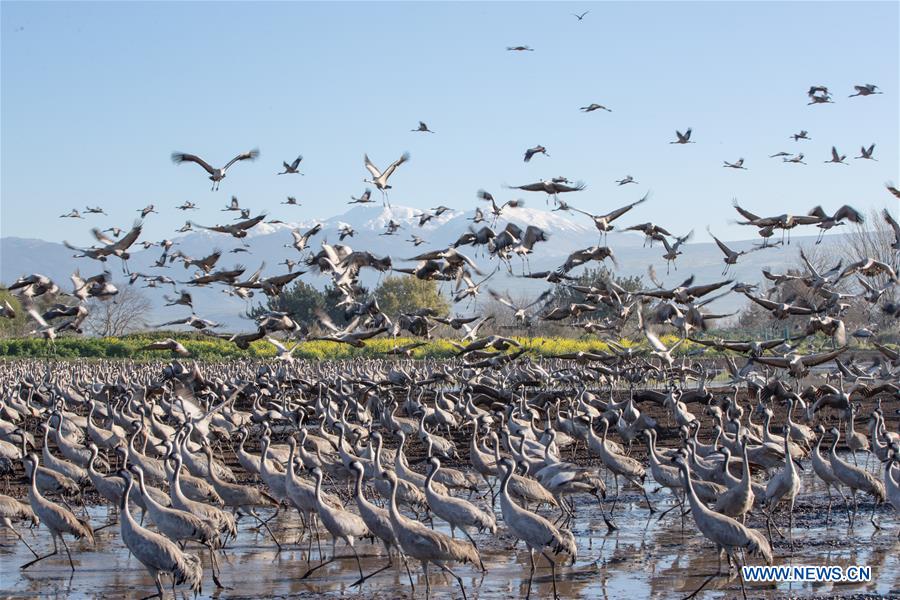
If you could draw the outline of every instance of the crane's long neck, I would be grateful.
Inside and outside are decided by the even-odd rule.
[[[177,500],[182,506],[187,504],[187,500],[182,491],[180,485],[180,473],[182,464],[180,457],[176,457],[174,468],[171,478],[170,485],[170,494],[173,500]]]
[[[323,504],[321,493],[321,489],[323,477],[321,471],[316,471],[316,476],[315,492],[314,490],[316,500],[319,505]]]
[[[896,489],[900,489],[900,481],[894,474],[894,464],[900,460],[900,456],[894,455],[889,457],[885,462],[884,480],[887,488],[892,487]]]
[[[503,477],[501,481],[499,494],[501,506],[501,510],[505,513],[514,513],[518,510],[522,510],[513,502],[509,492],[509,482],[513,476],[513,466],[505,465],[501,467],[503,470]]]
[[[43,500],[43,497],[40,492],[37,486],[36,481],[37,474],[39,463],[35,462],[26,464],[31,464],[31,471],[29,475],[30,485],[30,493],[37,499]]]
[[[148,506],[156,510],[160,510],[160,506],[147,491],[143,470],[139,470],[137,475],[138,479],[139,488],[143,498],[143,502]]]
[[[354,490],[356,499],[360,503],[364,503],[367,501],[363,495],[362,485],[364,473],[363,469],[356,472],[356,479],[355,486]]]
[[[399,512],[397,504],[397,487],[398,487],[396,478],[394,478],[389,480],[391,488],[389,507],[389,512],[391,520],[395,527],[398,527],[401,523],[402,525],[404,517]]]
[[[294,462],[296,450],[296,446],[292,439],[289,445],[289,453],[287,469],[287,475],[291,480],[295,479],[295,473]]]
[[[706,506],[701,503],[694,490],[689,467],[686,463],[681,463],[681,468],[682,476],[684,480],[688,498],[691,505],[691,508],[695,515],[709,511]]]
[[[383,442],[382,438],[378,436],[375,443],[374,456],[375,466],[379,475],[383,470],[381,461],[382,453],[382,446]]]
[[[87,467],[90,474],[94,476],[101,476],[99,472],[94,467],[98,454],[96,447],[92,447],[90,451],[90,455]]]
[[[822,460],[821,446],[824,439],[824,431],[818,438],[814,447],[814,453]]]
[[[131,436],[129,440],[129,450],[133,453],[137,453],[136,444],[136,439],[140,432],[141,432],[142,426],[139,425],[135,430]]]
[[[119,508],[124,515],[132,522],[128,523],[133,526],[133,521],[130,514],[129,505],[129,495],[133,486],[133,478],[127,477],[125,483],[125,488],[120,500]],[[142,488],[143,493],[143,485]]]
[[[208,448],[206,448],[205,452],[204,452],[209,473],[210,478],[213,484],[217,486],[221,485],[222,481],[219,477],[214,468],[213,460],[212,455],[212,451]]]
[[[742,467],[742,483],[749,486],[751,475],[750,470],[750,466],[748,458],[748,451],[746,442],[742,442],[741,444],[743,464]]]
[[[789,439],[789,431],[786,431],[784,438],[784,449],[785,455],[786,467],[789,473],[793,475],[795,473],[796,469],[791,453],[791,449],[790,445],[791,443]]]
[[[430,468],[425,480],[425,489],[430,492],[434,493],[434,490],[432,484],[434,478],[439,468],[432,465],[432,468]]]
[[[405,436],[401,434],[400,437],[400,443],[396,451],[395,458],[395,470],[401,470],[405,465],[403,464],[404,450],[405,440]]]
[[[659,465],[660,463],[657,452],[655,441],[655,436],[652,430],[647,430],[649,434],[647,440],[648,447],[651,463],[655,465]]]
[[[263,472],[266,467],[266,461],[270,440],[266,435],[262,440],[261,452],[259,462],[260,460],[260,471]]]

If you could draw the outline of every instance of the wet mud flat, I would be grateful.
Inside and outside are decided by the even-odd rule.
[[[669,492],[650,493],[656,512],[651,515],[637,488],[624,489],[614,517],[618,530],[609,532],[597,509],[596,499],[575,495],[576,518],[570,525],[579,546],[575,565],[561,564],[557,571],[558,592],[564,598],[683,598],[695,590],[718,569],[715,548],[697,531],[689,514],[682,521],[677,508],[660,520],[660,513],[674,504]],[[360,576],[351,552],[339,541],[337,554],[350,557],[333,562],[302,579],[309,567],[318,564],[318,545],[312,540],[312,555],[307,557],[310,540],[302,533],[297,514],[284,512],[269,523],[284,547],[279,554],[268,534],[254,531],[252,519],[241,519],[237,539],[230,542],[220,559],[222,588],[217,590],[210,575],[208,551],[189,545],[204,561],[203,598],[395,598],[424,597],[425,581],[418,561],[409,560],[415,595],[403,567],[395,557],[394,566],[366,581],[360,589],[352,585]],[[838,497],[826,523],[827,493],[808,468],[803,475],[803,487],[795,511],[794,546],[773,531],[775,565],[866,565],[872,568],[871,582],[847,584],[746,583],[748,598],[900,597],[900,519],[888,506],[875,507],[874,513],[883,528],[880,532],[870,523],[871,501],[860,498],[859,514],[852,529]],[[0,532],[0,598],[142,598],[156,591],[151,577],[123,545],[117,525],[99,531],[94,549],[69,540],[76,571],[71,573],[64,551],[21,572],[18,567],[33,557],[10,532]],[[499,535],[473,534],[488,572],[469,564],[452,567],[462,577],[469,598],[516,598],[526,594],[530,561],[525,547],[505,535],[498,506]],[[710,598],[741,597],[740,581],[734,573],[711,580],[697,597]],[[366,575],[388,563],[382,546],[365,541],[356,542]],[[433,598],[462,598],[457,582],[430,569]],[[552,580],[545,560],[539,557],[532,598],[552,598]],[[44,554],[53,547],[46,529],[20,530],[37,552]],[[105,505],[90,505],[91,522],[98,528],[114,515]],[[328,558],[331,554],[331,538],[322,530],[320,545]],[[787,513],[775,512],[776,525],[787,535]],[[765,532],[764,518],[756,513],[747,524]],[[191,597],[178,586],[177,597]],[[441,521],[434,526],[449,534]],[[652,492],[655,486],[649,479],[646,488]]]

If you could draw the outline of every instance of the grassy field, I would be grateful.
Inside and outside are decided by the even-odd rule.
[[[16,338],[0,339],[0,357],[11,358],[43,357],[48,358],[146,359],[169,357],[170,352],[141,350],[143,346],[160,339],[174,337],[188,349],[192,357],[205,360],[275,357],[275,348],[264,340],[253,342],[248,350],[241,350],[232,342],[203,335],[168,332],[155,332],[151,334],[137,334],[114,338],[62,337],[52,341],[34,338]],[[296,358],[325,360],[330,359],[367,358],[382,357],[393,348],[417,341],[413,338],[381,339],[369,340],[364,348],[355,348],[345,344],[323,341],[301,342],[294,352]],[[578,352],[608,352],[610,348],[606,341],[591,336],[582,338],[566,338],[520,337],[514,338],[533,356],[550,356]],[[413,358],[450,358],[457,352],[449,339],[435,339],[412,351]],[[678,348],[676,354],[699,353],[703,346],[687,341]],[[830,349],[830,341],[820,338],[804,344],[803,352],[824,347]],[[647,343],[624,339],[616,342],[625,347],[647,348]],[[669,347],[679,339],[674,336],[663,336],[662,341]],[[861,346],[854,342],[852,346],[861,350],[871,350],[866,346]],[[710,349],[704,356],[715,356],[720,353]]]

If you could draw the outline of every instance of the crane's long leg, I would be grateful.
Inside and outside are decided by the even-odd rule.
[[[547,559],[550,564],[551,569],[552,579],[553,595],[555,600],[559,600],[559,596],[557,592],[556,577],[555,566],[555,562],[551,558],[545,551],[542,551],[542,555]]]
[[[427,561],[422,561],[423,570],[425,578],[426,584],[426,600],[428,600],[430,596],[430,581],[429,581],[427,565],[428,565]]]
[[[526,600],[530,599],[530,594],[534,575],[535,571],[535,564],[533,550],[529,547],[529,555],[531,563],[530,575],[529,578],[526,595]]]
[[[793,533],[794,517],[793,512],[795,501],[794,499],[791,499],[789,506],[789,531],[790,545],[791,553],[793,554],[794,547],[793,540]]]
[[[611,519],[611,512],[608,517],[602,505],[602,497],[598,494],[596,495],[601,512],[604,521],[607,527],[609,532],[617,530],[618,528]]]
[[[68,560],[70,564],[71,571],[74,572],[75,568],[72,559],[71,555],[66,542],[63,536],[61,535],[60,534],[60,539],[62,542],[68,558]]]
[[[435,563],[444,571],[448,573],[455,578],[460,587],[463,596],[463,600],[467,600],[467,597],[462,579],[457,575],[448,567],[440,563]]]
[[[875,512],[876,502],[873,502],[872,511],[870,517],[870,521],[875,528],[877,530],[881,530],[882,528],[879,523],[875,520],[875,516],[874,514]]]
[[[683,600],[689,600],[699,594],[710,582],[721,574],[721,553],[723,549],[719,548],[718,555],[718,567],[717,572],[708,577],[694,592],[684,598]]]
[[[213,580],[216,586],[221,589],[225,589],[225,586],[220,583],[218,576],[220,570],[214,549],[211,547],[207,547],[209,548],[210,556],[211,568]]]
[[[22,541],[35,557],[36,559],[39,556],[21,535],[21,534],[10,526],[9,529],[17,536],[20,541]]]
[[[658,521],[661,521],[667,514],[673,510],[682,506],[681,499],[676,496],[676,503],[671,507],[662,512],[658,518]]]
[[[282,550],[281,545],[276,537],[269,527],[266,521],[262,520],[255,512],[255,511],[251,509],[250,514],[264,527],[271,537],[275,543],[277,547],[279,554]]]
[[[616,494],[612,506],[610,510],[610,518],[613,518],[614,511],[619,499],[620,493],[618,482],[618,476],[614,473],[614,481]]]
[[[362,578],[363,580],[364,576],[363,573],[359,556],[355,548],[352,544],[349,544],[352,551],[356,559],[361,580]]]
[[[55,535],[51,535],[51,539],[53,540],[53,552],[43,556],[38,557],[24,564],[19,568],[23,570],[36,563],[40,561],[55,555],[58,553],[57,541]]]
[[[641,490],[643,494],[648,505],[648,508],[651,514],[655,513],[656,511],[653,506],[649,498],[645,488],[643,484],[637,481],[633,481],[634,484],[638,486]]]
[[[482,572],[487,572],[485,567],[476,543],[475,541],[468,532],[465,528],[461,527],[461,530],[469,540],[472,544],[475,549],[479,559],[480,569],[481,567]],[[874,508],[873,513],[874,515]]]
[[[409,569],[409,565],[406,556],[403,552],[401,548],[398,548],[398,552],[407,573],[410,584],[413,592],[415,592],[415,585],[412,579],[410,570]]]
[[[158,597],[158,598],[162,599],[164,598],[164,594],[162,586],[160,579],[161,577],[161,573],[157,572],[154,575],[154,581],[157,588],[157,592],[156,594],[145,596],[139,600],[147,600]]]
[[[388,549],[388,561],[387,565],[383,566],[372,573],[361,578],[352,584],[351,583],[351,587],[357,586],[361,586],[362,583],[368,579],[373,577],[378,574],[392,567],[392,558]],[[410,579],[411,582],[411,576]]]

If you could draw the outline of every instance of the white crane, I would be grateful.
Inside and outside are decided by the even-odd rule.
[[[199,165],[210,174],[209,178],[213,183],[211,190],[213,191],[218,190],[220,182],[226,177],[226,172],[231,166],[237,162],[245,160],[255,160],[259,155],[259,149],[253,149],[253,150],[239,154],[228,162],[221,168],[215,168],[198,156],[191,154],[175,152],[171,156],[172,161],[176,164],[180,164],[184,162],[193,162]]]
[[[642,491],[651,513],[655,512],[643,484],[646,476],[645,470],[639,461],[630,457],[612,452],[606,440],[608,434],[609,420],[603,419],[603,431],[600,445],[590,447],[596,451],[604,464],[614,476],[614,481],[616,488],[616,498],[610,511],[610,519],[612,517],[615,506],[619,499],[619,490],[618,477],[622,477],[636,486]]]
[[[173,542],[164,536],[146,529],[138,524],[131,515],[129,507],[128,497],[133,485],[132,473],[121,469],[118,474],[125,480],[125,490],[120,504],[121,516],[121,531],[122,539],[131,552],[144,566],[155,581],[160,599],[164,597],[160,576],[164,573],[171,574],[173,581],[173,586],[180,583],[187,582],[190,588],[195,594],[200,592],[203,574],[201,562],[195,555],[185,553]]]
[[[428,564],[432,563],[455,578],[460,587],[464,600],[467,599],[463,582],[445,563],[452,562],[475,563],[479,558],[476,549],[468,544],[451,538],[439,532],[432,530],[418,522],[408,519],[398,511],[396,495],[397,485],[397,477],[392,471],[384,471],[381,476],[389,482],[392,492],[389,504],[389,513],[394,531],[403,553],[421,561],[426,582],[426,600],[430,597],[430,581],[428,575]]]
[[[793,553],[793,508],[801,486],[801,481],[790,452],[790,443],[788,436],[784,436],[783,441],[785,452],[784,468],[769,480],[766,487],[766,506],[768,510],[767,524],[771,522],[774,509],[783,501],[788,503],[789,521],[789,531],[791,551]]]
[[[338,538],[342,539],[351,549],[358,565],[360,579],[364,578],[360,560],[354,545],[354,540],[371,535],[365,523],[361,517],[344,509],[330,506],[323,497],[321,491],[323,476],[322,470],[316,466],[311,470],[316,480],[315,491],[316,506],[319,518],[332,537],[332,556],[328,561],[321,560],[320,564],[308,570],[300,579],[305,579],[315,570],[340,558],[336,554],[336,545]]]
[[[724,551],[730,563],[737,563],[737,550],[744,550],[762,557],[768,565],[773,563],[773,555],[771,547],[764,535],[758,531],[747,527],[732,518],[709,509],[697,496],[694,490],[689,467],[683,454],[679,454],[675,460],[681,472],[688,500],[691,507],[691,513],[698,528],[703,535],[717,546],[718,571],[705,581],[691,596],[696,595],[714,578],[722,572],[721,558]],[[742,574],[739,569],[742,590],[746,596]]]
[[[21,566],[20,569],[25,569],[34,564],[58,553],[57,540],[61,541],[66,552],[72,571],[76,570],[63,534],[68,534],[78,539],[86,538],[90,545],[94,544],[93,532],[88,522],[78,518],[68,509],[46,499],[39,491],[36,482],[39,464],[38,455],[32,453],[23,459],[31,469],[29,493],[28,493],[30,506],[33,512],[44,526],[49,530],[53,543],[53,552],[36,558]]]
[[[397,168],[402,164],[409,161],[410,157],[409,153],[404,153],[399,159],[393,162],[382,172],[372,163],[367,155],[364,155],[364,165],[371,175],[372,179],[364,179],[364,183],[370,183],[376,187],[383,195],[386,200],[386,190],[393,188],[388,184],[388,180]]]
[[[213,466],[212,459],[212,448],[206,443],[204,449],[210,474],[210,480],[216,492],[222,500],[225,506],[235,510],[241,510],[251,515],[265,528],[280,549],[280,544],[265,520],[261,519],[255,512],[255,508],[273,508],[277,509],[280,504],[279,500],[267,493],[252,486],[246,486],[221,480]]]
[[[503,473],[499,495],[504,522],[514,537],[524,542],[528,548],[531,561],[530,575],[526,595],[529,599],[535,570],[534,552],[538,551],[547,559],[551,567],[554,598],[559,598],[556,583],[556,562],[545,552],[546,547],[555,553],[564,552],[570,554],[573,565],[576,558],[577,552],[574,538],[570,531],[558,529],[546,519],[515,504],[509,493],[509,482],[513,474],[514,463],[508,458],[500,460],[500,467]]]
[[[742,459],[742,476],[738,483],[730,488],[716,500],[714,507],[716,511],[732,518],[741,518],[741,523],[745,524],[746,514],[753,508],[756,497],[752,485],[749,460],[747,455],[746,434],[740,440]],[[726,450],[724,469],[727,474],[730,455]]]
[[[353,461],[349,467],[356,475],[354,494],[360,515],[369,531],[381,540],[388,555],[388,563],[383,567],[359,579],[354,585],[360,585],[366,580],[384,571],[392,566],[392,549],[396,549],[399,553],[401,549],[393,528],[388,510],[376,506],[367,500],[363,491],[363,481],[365,470],[362,464],[358,461]],[[400,554],[405,566],[411,583],[411,577],[405,557]]]
[[[856,492],[860,490],[871,495],[875,498],[871,519],[874,525],[874,512],[875,504],[884,502],[886,496],[885,485],[866,470],[850,464],[840,458],[836,453],[836,448],[840,435],[839,429],[832,427],[829,432],[836,437],[830,449],[829,457],[834,474],[840,482],[849,488],[854,505],[853,513],[854,517],[858,509]],[[847,508],[849,518],[849,504]]]
[[[142,470],[139,466],[133,465],[128,469],[138,477],[139,489],[142,495],[146,511],[159,533],[176,542],[195,541],[209,548],[212,565],[217,565],[216,558],[214,553],[221,545],[220,535],[210,524],[192,513],[176,508],[164,506],[155,501],[148,493]],[[215,584],[220,588],[225,587],[218,581],[217,566],[212,573]]]
[[[227,536],[236,537],[236,525],[234,517],[229,513],[213,506],[187,498],[181,489],[180,485],[182,461],[180,455],[169,456],[174,462],[174,470],[168,475],[170,497],[173,507],[189,512],[207,522],[217,531]]]
[[[838,491],[845,505],[848,506],[846,497],[840,487],[841,482],[834,473],[830,460],[821,454],[821,448],[825,432],[825,428],[821,424],[816,427],[816,431],[819,435],[818,439],[812,450],[811,456],[811,460],[814,472],[825,484],[829,500],[826,519],[826,524],[830,519],[830,514],[833,501],[832,488]],[[833,442],[836,446],[837,441]]]
[[[449,523],[452,537],[458,527],[470,541],[478,554],[479,564],[482,571],[486,571],[475,541],[465,528],[473,527],[479,531],[487,530],[494,535],[497,529],[496,520],[493,515],[477,507],[473,504],[463,499],[436,492],[433,487],[433,481],[441,466],[440,460],[436,457],[431,457],[429,462],[431,468],[425,483],[425,493],[429,507],[434,515]]]

